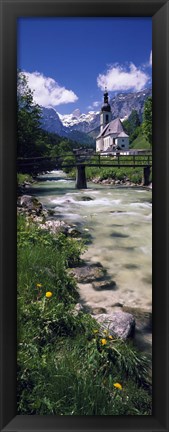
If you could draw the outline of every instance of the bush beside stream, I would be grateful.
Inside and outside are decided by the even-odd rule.
[[[86,175],[87,181],[92,181],[96,179],[98,179],[100,183],[104,180],[110,179],[116,181],[121,181],[125,184],[134,183],[132,184],[138,185],[136,184],[141,185],[143,180],[143,169],[141,168],[137,168],[133,169],[129,168],[118,168],[114,167],[110,168],[104,167],[101,168],[97,167],[86,167]],[[69,172],[69,177],[73,178],[74,180],[76,177],[76,171],[77,170],[73,169]],[[152,175],[150,175],[150,183],[152,180]]]
[[[151,389],[147,369],[147,361],[145,357],[136,351],[131,342],[126,342],[112,338],[108,332],[101,333],[99,326],[90,314],[75,311],[79,296],[75,280],[68,271],[69,267],[74,267],[79,264],[84,248],[84,243],[80,241],[62,234],[51,235],[49,232],[41,230],[31,219],[22,215],[18,215],[18,414],[54,415],[151,415]]]

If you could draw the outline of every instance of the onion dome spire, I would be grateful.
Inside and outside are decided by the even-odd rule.
[[[104,96],[104,103],[108,103],[108,96],[107,87],[105,87]]]
[[[107,87],[105,87],[104,96],[104,102],[101,108],[101,111],[111,112],[111,108],[109,103],[108,96]]]

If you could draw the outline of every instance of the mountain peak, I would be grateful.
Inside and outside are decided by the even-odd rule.
[[[72,116],[78,118],[80,117],[81,113],[79,109],[78,108],[76,109],[72,112]]]
[[[81,113],[79,109],[75,109],[71,114],[66,114],[64,115],[57,112],[53,109],[43,108],[43,118],[42,122],[44,129],[57,133],[63,136],[67,135],[74,133],[74,140],[77,132],[78,132],[77,137],[80,140],[79,132],[88,133],[92,132],[100,126],[100,112],[90,111],[86,113]],[[131,93],[126,93],[122,92],[115,95],[110,99],[111,110],[112,114],[112,120],[119,118],[123,121],[128,118],[133,109],[137,111],[141,122],[144,108],[144,103],[148,96],[152,94],[151,88],[143,90],[139,92]],[[98,136],[98,129],[97,134]]]

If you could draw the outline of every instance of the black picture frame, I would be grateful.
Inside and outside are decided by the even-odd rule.
[[[27,431],[89,431],[156,431],[160,432],[169,431],[168,410],[169,381],[168,376],[168,341],[169,337],[168,326],[168,253],[169,237],[168,232],[169,154],[169,7],[169,2],[165,0],[108,0],[104,1],[94,0],[90,1],[52,0],[27,1],[21,0],[1,0],[1,63],[1,123],[0,127],[1,133],[1,179],[0,183],[1,191],[1,240],[1,294],[0,298],[1,310],[1,419],[0,429],[4,432]],[[16,325],[16,74],[17,54],[16,30],[17,18],[28,16],[121,16],[151,16],[153,23],[153,57],[152,61],[153,75],[153,220],[153,384],[153,416],[76,416],[16,416],[16,348],[17,344]]]

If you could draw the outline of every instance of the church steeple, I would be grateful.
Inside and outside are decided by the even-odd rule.
[[[102,132],[102,131],[106,125],[107,124],[111,121],[111,115],[112,117],[111,111],[111,107],[109,103],[108,92],[107,93],[107,89],[105,86],[104,97],[104,102],[101,108],[100,119],[100,132]]]
[[[104,104],[108,104],[108,94],[107,89],[105,86],[104,99]]]
[[[111,108],[109,103],[108,96],[107,88],[105,86],[104,97],[104,102],[101,108],[102,113],[104,111],[111,112]]]

